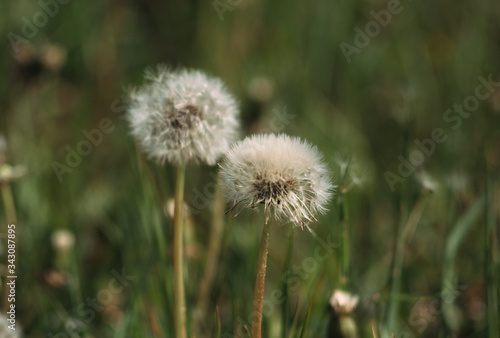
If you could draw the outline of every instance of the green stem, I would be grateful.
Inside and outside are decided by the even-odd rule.
[[[6,216],[6,220],[8,224],[15,224],[17,221],[17,217],[13,196],[12,191],[9,184],[5,182],[4,183],[0,183],[0,185],[2,192],[2,196],[5,209]]]
[[[389,305],[387,319],[387,329],[390,335],[391,334],[398,330],[396,327],[397,317],[399,313],[399,300],[397,296],[400,294],[402,281],[402,271],[404,264],[404,256],[407,245],[414,233],[422,215],[425,205],[425,198],[420,198],[415,204],[409,214],[407,219],[403,218],[399,224],[398,235],[395,252],[393,260],[391,293],[391,301]]]
[[[351,232],[349,224],[349,212],[347,199],[346,195],[349,189],[346,179],[352,162],[352,157],[350,157],[345,167],[341,167],[341,186],[339,200],[339,215],[340,225],[339,230],[340,246],[339,269],[339,282],[341,290],[348,291],[349,286],[350,264],[350,234]]]
[[[193,326],[193,331],[199,335],[203,317],[205,316],[209,300],[210,292],[217,274],[222,238],[222,234],[224,227],[224,212],[225,208],[224,201],[224,196],[219,185],[218,184],[213,210],[210,235],[209,244],[205,266],[205,271],[201,281],[198,301],[194,312],[195,316]]]
[[[185,296],[183,274],[183,217],[182,213],[183,209],[183,201],[185,177],[185,164],[180,164],[177,168],[175,192],[174,226],[173,251],[174,279],[174,293],[175,315],[175,329],[177,338],[187,338],[186,325],[186,313]]]
[[[446,238],[446,243],[443,264],[441,297],[446,301],[442,301],[442,314],[447,328],[453,333],[458,332],[462,323],[460,313],[457,309],[455,300],[456,296],[456,279],[455,262],[459,248],[467,238],[469,233],[475,225],[480,224],[479,220],[483,214],[486,203],[486,195],[481,195],[467,211],[456,223],[449,232]]]
[[[253,308],[252,323],[252,338],[261,338],[262,323],[262,319],[263,303],[265,282],[267,263],[267,259],[269,243],[270,233],[270,224],[264,224],[261,240],[259,254],[256,278],[256,282],[254,294]]]
[[[340,236],[340,251],[341,255],[340,260],[340,277],[339,275],[340,288],[343,290],[348,291],[349,276],[350,264],[350,236],[349,217],[347,200],[345,194],[342,194],[340,199],[341,209]]]
[[[488,189],[487,195],[488,199],[486,203],[487,209],[487,218],[485,235],[486,257],[487,298],[487,324],[489,336],[494,338],[500,331],[500,326],[498,320],[499,316],[498,295],[498,287],[499,283],[496,251],[497,253],[497,223],[496,219],[497,213],[496,207],[499,201],[495,197],[494,191],[497,191],[497,179],[492,175],[488,175],[487,185]]]

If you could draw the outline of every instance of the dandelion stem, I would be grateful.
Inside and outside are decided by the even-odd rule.
[[[340,247],[341,245],[340,254],[341,254],[340,261],[340,275],[339,277],[341,290],[348,291],[349,276],[350,264],[350,239],[349,214],[348,209],[347,200],[346,196],[342,193],[339,199],[341,208],[340,215],[341,213],[340,232]]]
[[[177,168],[175,192],[174,226],[173,252],[174,278],[174,295],[175,317],[175,329],[177,338],[187,338],[186,325],[186,313],[185,296],[183,274],[183,217],[182,213],[184,189],[185,177],[185,165],[181,164]]]
[[[256,278],[256,282],[254,294],[253,308],[252,325],[252,338],[261,338],[262,319],[263,303],[265,282],[267,263],[267,259],[269,243],[270,233],[270,222],[264,225],[261,240],[259,254]]]
[[[350,263],[350,238],[351,228],[349,222],[349,212],[347,196],[348,188],[346,180],[351,164],[352,156],[342,170],[341,168],[341,180],[342,188],[340,189],[339,204],[340,224],[339,231],[340,243],[339,282],[341,290],[348,291],[349,287]]]
[[[0,183],[0,187],[2,192],[2,196],[5,209],[7,223],[11,224],[11,223],[15,224],[17,221],[17,217],[13,196],[12,191],[10,187],[9,183],[5,182],[4,183]]]

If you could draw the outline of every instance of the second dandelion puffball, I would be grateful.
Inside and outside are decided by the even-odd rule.
[[[211,165],[215,164],[218,158],[229,149],[230,145],[237,139],[239,132],[239,124],[238,119],[239,111],[235,100],[219,79],[210,77],[201,72],[192,70],[170,70],[160,65],[155,71],[146,71],[145,85],[132,91],[129,96],[129,106],[127,118],[131,128],[131,133],[139,141],[144,152],[160,162],[167,161],[175,165],[202,162]]]
[[[246,208],[254,208],[260,204],[264,204],[266,224],[271,214],[277,219],[290,221],[298,225],[302,226],[316,220],[315,215],[326,211],[326,206],[332,195],[332,186],[329,173],[317,148],[298,138],[292,138],[286,135],[279,135],[267,134],[251,136],[236,144],[226,155],[221,164],[221,169],[220,173],[226,198],[230,204],[228,212],[240,205],[240,211]]]

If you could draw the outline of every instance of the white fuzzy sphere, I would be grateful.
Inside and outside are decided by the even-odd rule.
[[[132,91],[129,96],[129,105],[127,117],[131,128],[132,135],[138,139],[145,153],[162,163],[166,160],[176,165],[192,162],[196,163],[203,162],[211,165],[215,164],[219,157],[229,149],[231,144],[237,140],[239,132],[239,111],[235,100],[219,79],[210,77],[199,71],[187,70],[170,70],[160,65],[156,71],[146,71],[145,84],[141,87]]]
[[[72,249],[74,245],[75,239],[73,233],[67,230],[63,229],[55,231],[52,235],[52,244],[55,249],[61,251],[68,251]]]
[[[270,212],[277,219],[290,221],[301,226],[306,225],[315,219],[315,214],[326,212],[326,206],[332,195],[332,186],[329,173],[317,148],[298,138],[292,138],[286,135],[279,135],[268,134],[251,136],[236,144],[226,155],[221,164],[221,169],[220,173],[227,200],[230,204],[228,211],[232,210],[240,203],[242,209],[247,207],[254,208],[259,204],[264,204],[267,222]]]

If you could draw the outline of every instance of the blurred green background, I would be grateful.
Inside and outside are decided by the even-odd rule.
[[[369,0],[264,1],[254,0],[188,1],[119,0],[101,1],[1,1],[0,6],[0,132],[7,141],[0,162],[27,167],[26,176],[1,185],[13,195],[16,210],[17,260],[16,319],[26,337],[173,337],[171,241],[172,235],[168,204],[173,195],[174,169],[149,162],[135,145],[124,119],[126,89],[142,84],[143,69],[161,63],[174,67],[198,68],[222,79],[240,103],[243,133],[281,132],[309,139],[324,155],[338,189],[329,212],[311,227],[318,237],[338,244],[340,223],[345,222],[351,234],[350,292],[361,298],[353,317],[361,337],[385,337],[394,332],[396,337],[498,337],[498,222],[500,218],[500,86],[483,87],[486,98],[471,99],[482,78],[500,82],[500,2],[491,0],[465,1],[388,1]],[[329,300],[338,285],[339,250],[335,250],[324,260],[310,259],[320,245],[310,232],[275,224],[272,235],[265,298],[272,299],[274,289],[287,295],[269,303],[263,326],[269,337],[332,337]],[[245,212],[237,218],[226,217],[219,262],[201,325],[204,336],[243,337],[242,322],[249,326],[263,213]],[[189,166],[185,198],[192,217],[186,233],[186,289],[190,328],[206,262],[216,167]],[[76,166],[68,165],[67,155],[87,139],[83,131],[98,129],[104,118],[113,126]],[[447,139],[413,161],[412,173],[404,176],[398,167],[418,149],[414,140],[429,139],[436,128],[442,129]],[[387,7],[398,8],[384,27],[373,23],[367,36],[359,33]],[[54,236],[64,228],[75,238],[63,248]],[[474,106],[470,113],[445,112],[467,102]],[[2,276],[6,276],[6,239],[1,241]],[[0,206],[2,234],[6,233],[7,206]],[[56,174],[55,162],[67,166],[67,172]],[[348,43],[354,52],[347,57],[341,47]],[[133,276],[120,280],[116,275]]]

